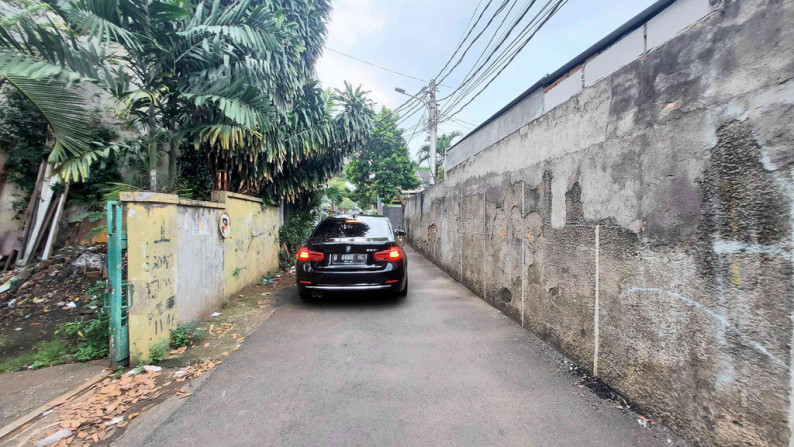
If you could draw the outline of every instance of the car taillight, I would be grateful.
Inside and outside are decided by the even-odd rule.
[[[395,247],[390,249],[374,253],[374,261],[399,261],[402,257],[402,252],[399,247]]]
[[[319,252],[310,251],[307,247],[303,247],[298,251],[297,258],[300,261],[322,261],[324,258],[324,254]]]

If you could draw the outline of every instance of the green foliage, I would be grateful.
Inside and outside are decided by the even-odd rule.
[[[337,204],[337,208],[346,212],[352,210],[356,208],[356,204],[350,199],[346,197],[342,200],[342,201]]]
[[[87,291],[87,296],[93,300],[88,304],[99,308],[94,318],[78,318],[74,321],[63,325],[55,333],[61,335],[74,342],[77,350],[74,354],[74,359],[82,362],[107,357],[109,353],[109,314],[102,309],[105,281],[96,281]]]
[[[151,364],[156,364],[162,362],[168,350],[169,345],[169,341],[163,340],[151,346],[149,350],[149,360]]]
[[[370,132],[373,114],[366,92],[346,84],[344,90],[322,91],[314,79],[314,67],[322,51],[331,10],[331,0],[306,0],[220,1],[208,2],[145,0],[108,2],[104,1],[62,0],[54,8],[32,0],[33,7],[12,11],[14,18],[0,35],[0,75],[35,102],[52,128],[56,143],[49,157],[69,179],[85,178],[95,161],[109,155],[108,148],[94,143],[84,126],[86,111],[80,97],[67,85],[75,81],[93,82],[125,104],[127,125],[142,135],[136,155],[148,169],[148,189],[159,189],[156,170],[161,155],[168,154],[171,188],[179,181],[199,198],[205,198],[216,172],[227,171],[230,190],[263,196],[268,202],[294,199],[318,188],[342,169],[345,157],[364,142]],[[181,149],[187,143],[199,150],[197,157]]]
[[[342,202],[347,201],[347,205],[353,203],[349,198],[352,192],[346,183],[344,179],[336,177],[330,180],[328,185],[322,191],[323,195],[331,202],[332,211],[338,209],[346,209],[340,206]],[[354,203],[351,207],[355,207]]]
[[[32,102],[19,90],[8,87],[2,91],[7,103],[0,111],[0,144],[7,155],[5,170],[7,180],[16,184],[25,192],[25,196],[14,204],[17,212],[24,211],[38,176],[39,167],[42,161],[48,157],[49,149],[46,145],[47,135],[47,121]],[[115,151],[110,151],[107,157],[94,161],[90,168],[91,175],[82,183],[75,183],[70,187],[69,198],[71,202],[96,209],[101,205],[100,192],[110,181],[118,181],[120,178]],[[82,124],[90,134],[92,141],[98,146],[107,146],[116,136],[115,132],[102,125],[96,114],[90,121]],[[54,188],[57,193],[63,192],[63,183]]]
[[[16,371],[28,368],[33,369],[59,364],[68,361],[69,357],[67,347],[64,341],[56,338],[52,340],[39,342],[33,348],[33,352],[23,354],[19,356],[0,363],[0,372]]]
[[[268,272],[268,273],[261,275],[259,280],[258,285],[264,285],[269,284],[270,281],[274,279],[274,276],[272,272]]]
[[[7,372],[19,371],[25,369],[35,361],[34,358],[35,357],[33,352],[28,352],[12,358],[6,360],[0,363],[0,373]]]
[[[415,175],[416,165],[410,158],[407,146],[401,130],[397,125],[398,116],[392,113],[389,109],[383,108],[376,118],[372,135],[362,147],[354,152],[352,159],[345,168],[346,177],[357,187],[351,196],[361,207],[368,207],[376,202],[377,197],[381,197],[384,203],[390,203],[402,190],[416,188],[420,183]]]
[[[109,315],[105,312],[99,312],[95,318],[79,318],[72,322],[62,325],[56,332],[56,334],[69,336],[76,341],[77,350],[74,355],[75,360],[80,361],[86,361],[106,357],[109,353]],[[95,300],[91,305],[96,305],[100,300]]]
[[[454,138],[462,135],[462,133],[458,131],[454,131],[448,134],[443,134],[437,137],[436,142],[436,151],[437,155],[436,164],[436,179],[443,179],[443,161],[447,150],[451,147],[451,143]],[[428,143],[422,146],[417,154],[419,164],[427,163],[429,170],[430,147]]]
[[[0,109],[0,144],[7,157],[4,171],[6,180],[16,184],[28,195],[33,191],[41,163],[48,153],[46,145],[47,135],[47,122],[32,102],[28,100],[22,92],[12,87],[5,87],[2,92],[5,102]],[[27,204],[27,198],[23,198],[22,210]]]
[[[69,192],[69,199],[71,203],[85,206],[91,210],[102,210],[106,201],[102,197],[105,190],[113,184],[121,182],[120,167],[121,158],[123,154],[117,151],[109,151],[108,156],[95,160],[90,167],[90,175],[82,182],[71,184]],[[119,136],[114,131],[106,127],[96,118],[89,126],[93,141],[100,145],[108,145]]]
[[[192,343],[196,343],[203,338],[205,334],[202,328],[198,325],[197,321],[185,324],[181,324],[175,329],[171,330],[170,337],[170,346],[175,349],[187,346]]]
[[[182,188],[189,189],[192,193],[191,198],[198,200],[210,200],[213,187],[213,174],[206,158],[200,151],[189,145],[184,145],[181,149],[181,154],[178,160],[178,175],[176,181]]]
[[[302,194],[290,208],[290,216],[288,222],[279,229],[279,239],[281,243],[280,258],[280,264],[282,268],[288,268],[294,264],[297,251],[309,236],[314,226],[323,216],[323,214],[320,208],[321,202],[321,194],[317,192]]]

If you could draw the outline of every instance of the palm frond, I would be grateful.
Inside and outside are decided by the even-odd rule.
[[[93,147],[94,141],[85,123],[90,121],[91,116],[86,107],[85,100],[76,90],[69,88],[65,82],[56,80],[43,80],[16,75],[7,75],[0,66],[0,75],[5,76],[8,82],[18,89],[39,109],[51,128],[55,141],[48,161],[54,164],[64,179],[78,181],[88,177],[90,164],[103,154],[101,149]]]

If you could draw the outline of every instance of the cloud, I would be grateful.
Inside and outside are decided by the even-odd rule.
[[[387,16],[386,12],[377,8],[372,0],[340,0],[335,2],[331,20],[328,26],[327,47],[359,57],[364,53],[362,45],[375,39],[382,39]],[[331,51],[326,50],[316,66],[317,74],[323,86],[327,88],[341,88],[346,80],[355,86],[362,85],[365,90],[370,91],[369,97],[380,106],[394,107],[400,103],[392,92],[396,82],[393,75]]]
[[[386,15],[374,8],[371,0],[339,0],[335,2],[328,30],[329,31],[327,45],[341,51],[353,48],[365,36],[375,34],[383,28],[386,22]]]

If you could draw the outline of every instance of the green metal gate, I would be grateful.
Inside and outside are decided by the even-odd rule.
[[[124,272],[123,252],[127,247],[127,240],[123,222],[123,207],[118,201],[108,201],[107,205],[108,261],[108,286],[105,299],[105,311],[109,312],[110,332],[110,359],[117,363],[127,363],[129,356],[128,310],[132,303],[132,286],[124,282],[125,270]]]

